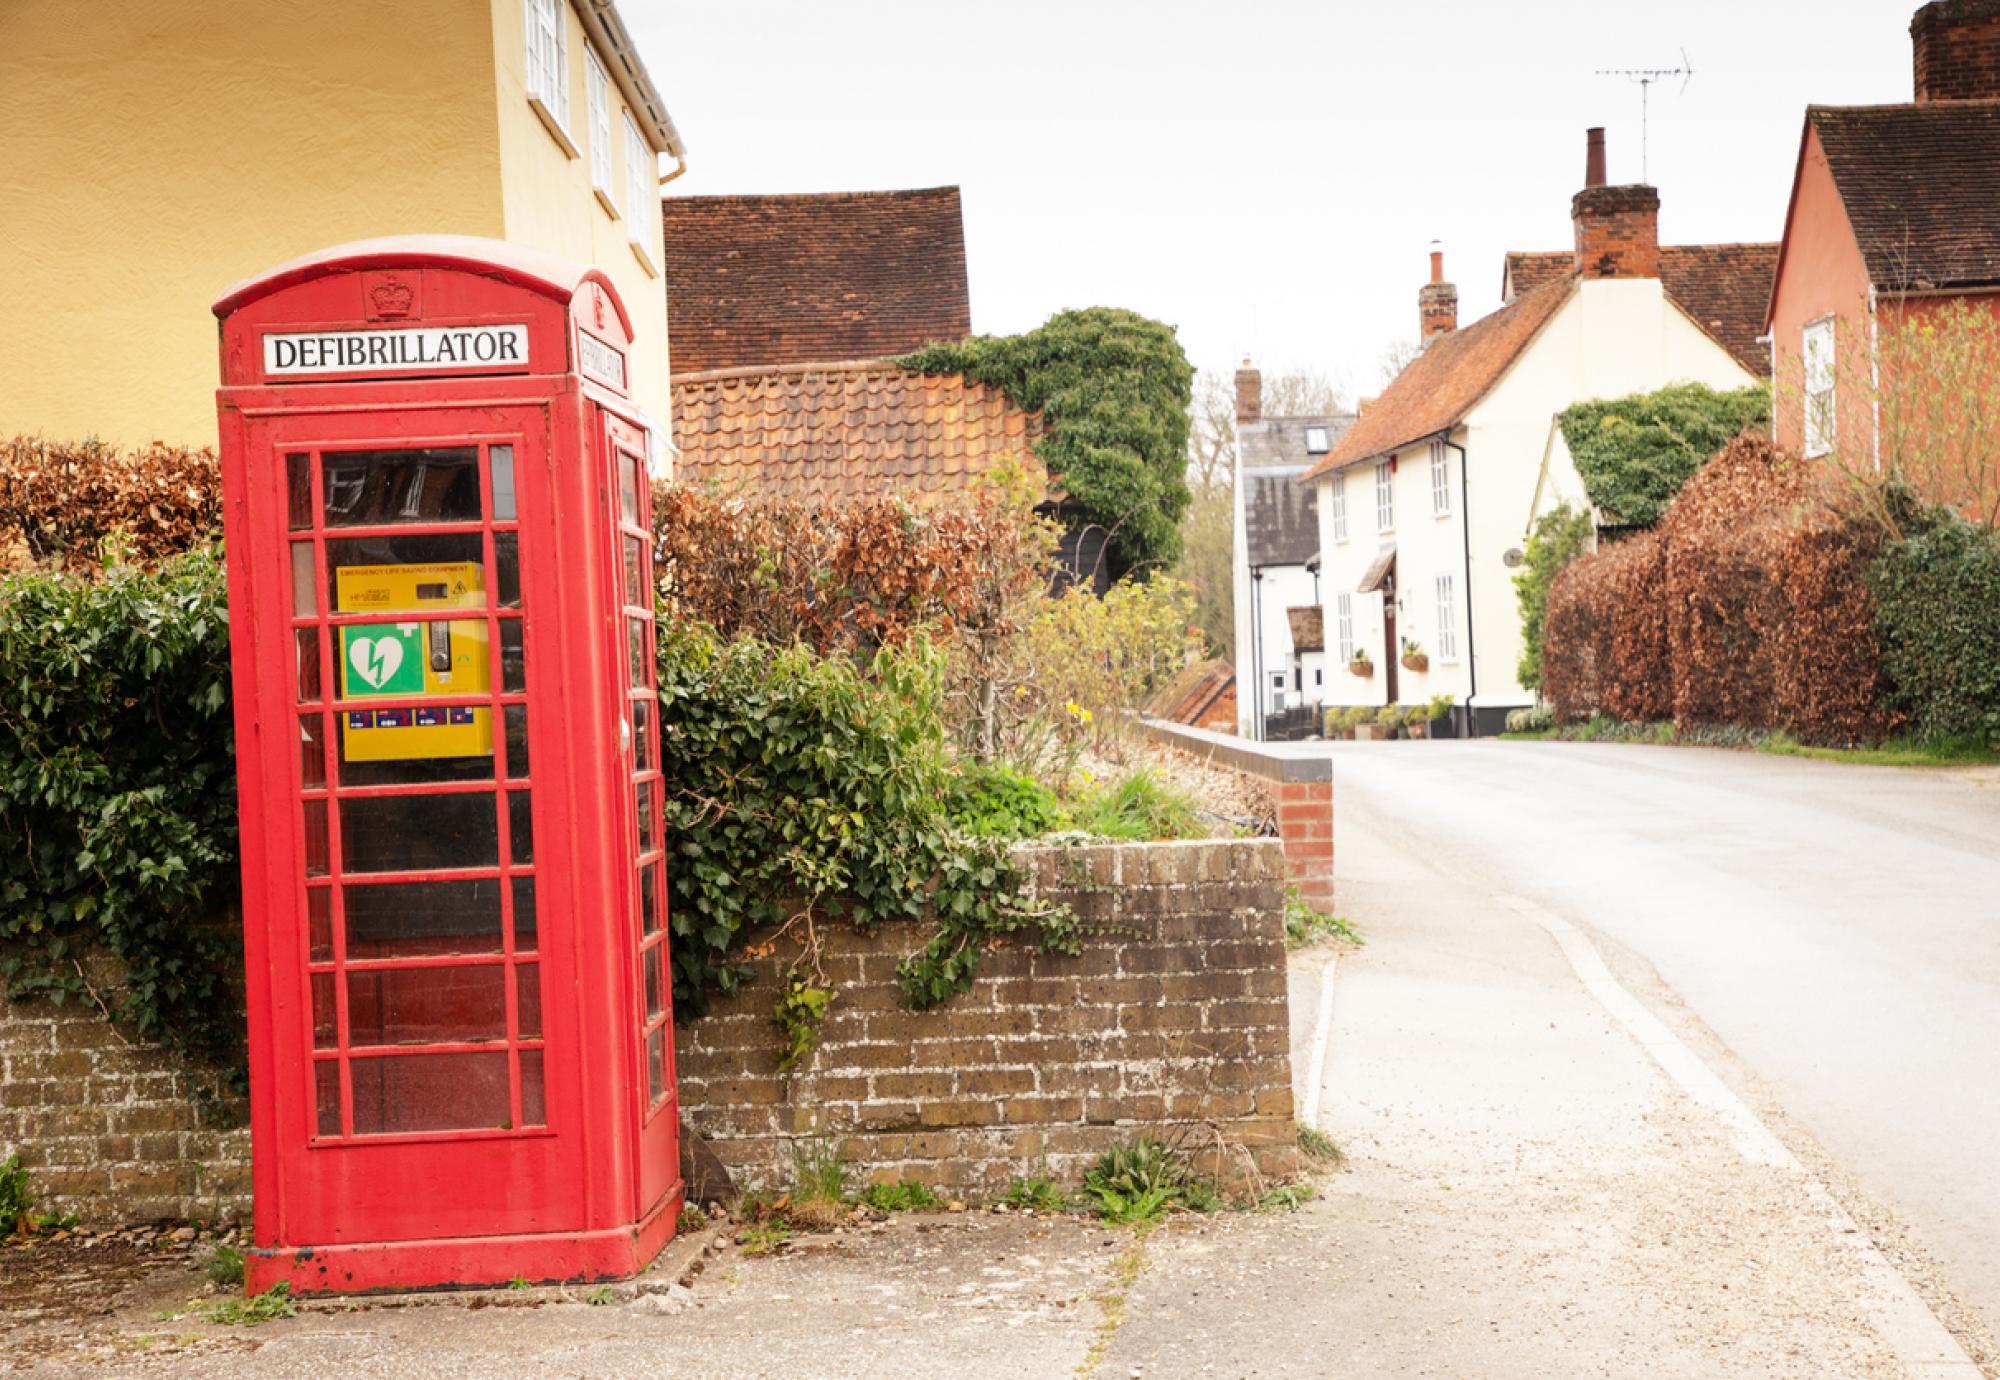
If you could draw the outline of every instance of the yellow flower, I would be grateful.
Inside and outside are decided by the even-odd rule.
[[[1078,711],[1080,720],[1086,724],[1092,721],[1092,713],[1087,709],[1081,709]]]

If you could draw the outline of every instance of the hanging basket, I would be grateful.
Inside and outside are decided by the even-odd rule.
[[[1350,673],[1364,679],[1372,678],[1375,672],[1375,664],[1371,661],[1357,659],[1348,663],[1348,669]]]
[[[1427,672],[1429,664],[1428,655],[1423,653],[1407,653],[1401,656],[1401,665],[1406,669],[1416,672]]]

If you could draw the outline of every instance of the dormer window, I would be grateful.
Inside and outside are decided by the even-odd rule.
[[[1329,433],[1327,428],[1322,426],[1310,426],[1305,429],[1307,454],[1312,455],[1326,454],[1330,448]]]

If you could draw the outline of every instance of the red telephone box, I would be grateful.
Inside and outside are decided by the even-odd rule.
[[[656,709],[647,436],[628,389],[632,321],[603,273],[495,240],[413,236],[338,246],[235,287],[219,301],[223,386],[218,390],[232,627],[249,1007],[255,1237],[245,1287],[324,1291],[619,1277],[641,1269],[672,1234],[680,1199]]]

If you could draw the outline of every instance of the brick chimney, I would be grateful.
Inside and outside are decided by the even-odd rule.
[[[1236,419],[1239,424],[1260,421],[1262,413],[1261,386],[1261,374],[1252,364],[1247,354],[1235,375],[1236,399]]]
[[[1572,214],[1576,239],[1576,265],[1585,279],[1624,278],[1657,278],[1661,274],[1658,229],[1659,196],[1655,188],[1641,184],[1606,186],[1604,132],[1600,127],[1588,130],[1585,187],[1572,198]]]
[[[1914,98],[1917,103],[2000,97],[2000,0],[1934,0],[1917,11],[1910,25],[1913,49]]]
[[[1442,252],[1433,242],[1430,258],[1430,280],[1419,291],[1420,319],[1420,339],[1425,344],[1456,329],[1458,294],[1455,285],[1443,279]]]

